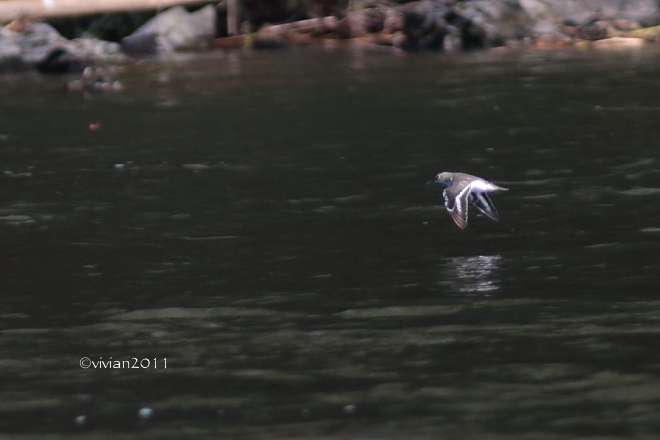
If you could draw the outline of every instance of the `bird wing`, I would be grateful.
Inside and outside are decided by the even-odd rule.
[[[445,205],[452,218],[460,229],[464,229],[467,227],[468,219],[468,196],[471,190],[471,186],[468,184],[463,184],[461,185],[452,185],[444,190],[443,194],[445,201]]]
[[[487,193],[483,192],[471,192],[469,196],[469,202],[475,206],[485,215],[495,221],[499,221],[499,216],[497,211]]]

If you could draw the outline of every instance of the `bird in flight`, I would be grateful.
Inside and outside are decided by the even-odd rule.
[[[499,221],[499,216],[487,193],[498,191],[506,191],[509,189],[500,187],[479,177],[463,173],[447,172],[443,172],[436,175],[434,179],[428,183],[441,184],[446,187],[443,192],[446,207],[452,218],[459,228],[464,229],[467,227],[468,219],[468,202],[471,203],[485,215],[495,221]]]

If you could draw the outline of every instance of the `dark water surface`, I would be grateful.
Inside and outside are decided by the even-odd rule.
[[[131,65],[119,76],[126,86],[122,93],[90,96],[61,92],[61,79],[18,76],[0,77],[0,377],[0,432],[18,437],[137,438],[544,438],[654,438],[660,431],[660,146],[660,57],[658,52],[493,52],[462,56],[394,56],[354,50],[294,50],[283,52],[217,55],[196,62]],[[469,171],[511,189],[492,197],[503,219],[497,224],[471,211],[469,228],[459,231],[441,205],[440,193],[424,183],[442,170]],[[95,364],[86,369],[79,366],[83,356]],[[148,368],[135,368],[135,358]]]

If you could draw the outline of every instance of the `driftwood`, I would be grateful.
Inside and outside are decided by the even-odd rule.
[[[660,26],[654,26],[652,27],[644,28],[630,31],[623,34],[623,36],[633,38],[642,38],[646,40],[652,40],[660,38]]]
[[[279,47],[285,43],[300,44],[311,44],[315,42],[321,42],[314,36],[328,35],[336,30],[341,21],[332,15],[324,17],[307,19],[287,23],[272,25],[264,25],[256,32],[239,35],[233,35],[216,39],[215,46],[222,48],[263,47]]]
[[[89,15],[123,11],[152,10],[166,8],[177,5],[186,5],[208,3],[214,3],[207,0],[81,0],[0,0],[0,22],[6,22],[23,18],[42,18],[67,17]]]
[[[320,28],[325,28],[331,30],[336,27],[338,21],[336,17],[332,16],[327,16],[327,17],[307,19],[293,22],[274,25],[265,25],[262,29],[269,32],[278,33],[286,31],[293,31],[291,30],[304,31]]]

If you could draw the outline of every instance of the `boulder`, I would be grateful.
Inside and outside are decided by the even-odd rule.
[[[576,23],[582,23],[589,19],[595,11],[594,7],[590,6],[581,0],[517,0],[520,6],[532,24],[532,28],[537,22],[548,21],[568,21]]]
[[[461,50],[469,50],[482,48],[487,45],[486,34],[484,27],[476,23],[470,18],[469,18],[453,9],[446,13],[444,17],[449,26],[449,35],[458,35]]]
[[[428,50],[442,50],[444,46],[444,40],[448,32],[445,20],[441,15],[435,14],[424,14],[414,11],[408,11],[404,14],[403,21],[403,33],[405,38],[402,44],[402,48],[407,51]]]
[[[195,12],[190,13],[180,6],[171,8],[159,14],[139,28],[132,34],[122,39],[121,46],[125,53],[133,55],[153,55],[184,50],[204,50],[209,48],[215,36],[215,17],[216,13],[214,5],[209,5]]]
[[[38,62],[35,67],[40,73],[47,74],[82,73],[87,66],[87,62],[84,60],[71,55],[65,49],[59,48],[55,48],[44,57],[44,59]]]
[[[68,42],[68,40],[60,35],[50,24],[38,22],[34,23],[22,32],[16,34],[16,39],[21,51],[21,56],[24,62],[30,65],[34,65],[45,60],[55,49],[64,49]]]
[[[657,1],[653,0],[637,0],[633,1],[622,1],[622,4],[618,14],[621,19],[634,21],[644,27],[654,26],[660,24],[660,12]]]
[[[35,66],[41,73],[64,73],[81,72],[84,67],[99,61],[120,61],[123,57],[118,44],[91,38],[85,38],[69,40],[61,36],[53,27],[46,23],[33,23],[23,29],[18,33],[5,28],[0,29],[0,71],[7,70],[23,70]]]
[[[16,41],[16,37],[15,33],[4,28],[0,28],[0,73],[25,70],[27,67],[23,62],[21,58],[21,51],[20,47]]]
[[[576,25],[580,25],[595,19],[621,19],[633,21],[646,26],[658,23],[658,5],[656,0],[600,0],[596,2],[585,0],[517,0],[517,2],[532,22],[547,20],[565,21]]]

